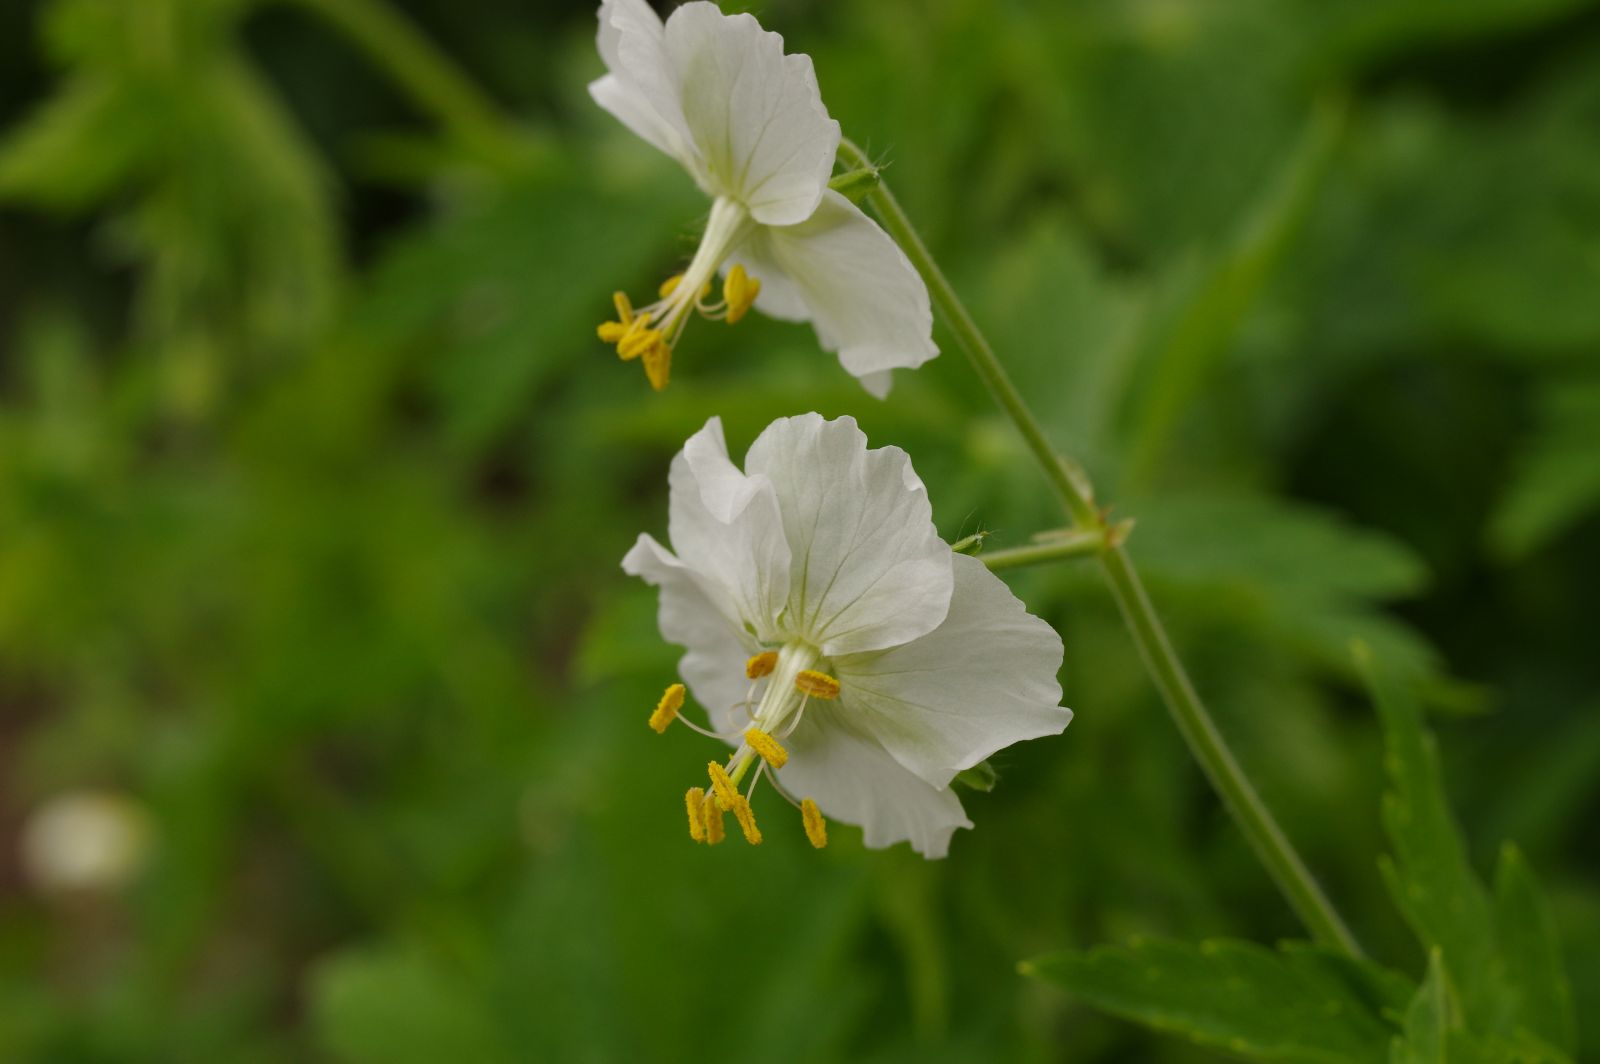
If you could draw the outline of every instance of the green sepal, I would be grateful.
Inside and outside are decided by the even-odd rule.
[[[980,530],[957,541],[950,546],[954,553],[975,556],[981,552],[984,543],[991,534],[989,531]]]
[[[963,770],[956,775],[954,782],[969,789],[987,793],[994,789],[1000,778],[996,769],[986,760],[968,769]]]
[[[853,203],[859,206],[867,196],[877,188],[880,182],[880,170],[876,167],[867,167],[846,172],[833,177],[829,183],[829,188],[843,195]]]

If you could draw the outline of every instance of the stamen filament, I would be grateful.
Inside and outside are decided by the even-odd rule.
[[[697,724],[680,714],[676,719],[677,722],[682,724],[699,734],[706,737],[723,741],[728,741],[726,737],[720,733]]]
[[[780,739],[786,739],[796,730],[804,716],[806,708],[809,704],[811,695],[807,694],[802,699],[800,706],[793,719],[785,729],[778,737]]]

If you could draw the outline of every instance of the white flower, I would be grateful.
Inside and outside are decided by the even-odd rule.
[[[748,797],[733,790],[755,763],[754,785],[770,769],[785,796],[803,800],[807,833],[817,846],[825,839],[820,813],[864,827],[866,845],[879,848],[905,839],[927,857],[944,857],[954,829],[971,826],[949,785],[955,775],[1013,742],[1061,732],[1070,720],[1056,677],[1064,652],[1055,630],[1033,616],[980,561],[954,553],[936,534],[925,489],[900,448],[870,449],[853,419],[807,415],[774,421],[751,446],[742,471],[730,461],[718,418],[691,437],[671,465],[669,535],[674,551],[641,534],[622,567],[659,588],[659,626],[664,637],[687,648],[679,673],[710,717],[708,732],[737,747],[726,764],[710,764],[714,796],[695,787],[687,798],[692,835],[720,839],[722,810],[734,812],[751,841],[759,841]],[[685,689],[674,684],[649,722],[660,732],[678,715]]]
[[[641,358],[652,386],[662,389],[668,380],[671,351],[693,311],[734,324],[753,306],[778,319],[812,322],[820,340],[876,396],[888,393],[891,369],[916,367],[938,354],[931,338],[932,315],[926,286],[895,242],[844,196],[827,188],[841,132],[821,101],[811,61],[805,55],[784,55],[782,36],[766,31],[748,14],[726,16],[711,2],[684,3],[663,23],[644,0],[605,0],[599,10],[598,48],[609,72],[588,86],[595,100],[642,138],[677,160],[714,201],[701,244],[684,272],[662,284],[659,301],[636,311],[621,291],[615,297],[619,317],[598,330],[624,359]],[[708,302],[718,272],[726,274],[720,302]]]
[[[140,871],[149,847],[150,824],[143,808],[126,796],[114,792],[76,791],[56,796],[33,811],[23,826],[21,841],[22,864],[30,879],[42,890],[57,892],[112,891],[129,883]]]

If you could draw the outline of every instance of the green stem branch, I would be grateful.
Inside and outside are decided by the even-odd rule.
[[[899,243],[928,286],[931,297],[972,366],[1021,435],[1077,529],[1097,536],[1102,545],[1098,556],[1111,591],[1154,682],[1187,745],[1295,912],[1318,942],[1358,957],[1359,946],[1236,760],[1185,671],[1127,553],[1116,536],[1109,536],[1084,470],[1057,454],[1042,428],[891,191],[881,179],[866,196],[887,231]],[[873,169],[872,161],[848,139],[840,144],[839,161],[849,169]]]
[[[995,571],[1071,559],[1098,556],[1105,548],[1107,535],[1100,531],[1074,528],[1058,537],[1019,547],[984,552],[977,556],[991,571]]]

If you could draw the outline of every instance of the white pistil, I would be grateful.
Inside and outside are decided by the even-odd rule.
[[[675,346],[694,309],[710,317],[717,317],[726,313],[726,306],[704,302],[700,296],[716,276],[719,269],[745,234],[750,224],[749,214],[743,206],[727,198],[718,198],[713,203],[704,234],[693,258],[670,293],[664,298],[640,311],[663,335],[668,346]]]
[[[778,660],[753,718],[753,726],[771,735],[788,734],[782,728],[802,710],[806,698],[796,686],[796,679],[803,672],[816,669],[822,657],[817,649],[805,643],[794,642],[785,645],[778,651]]]

